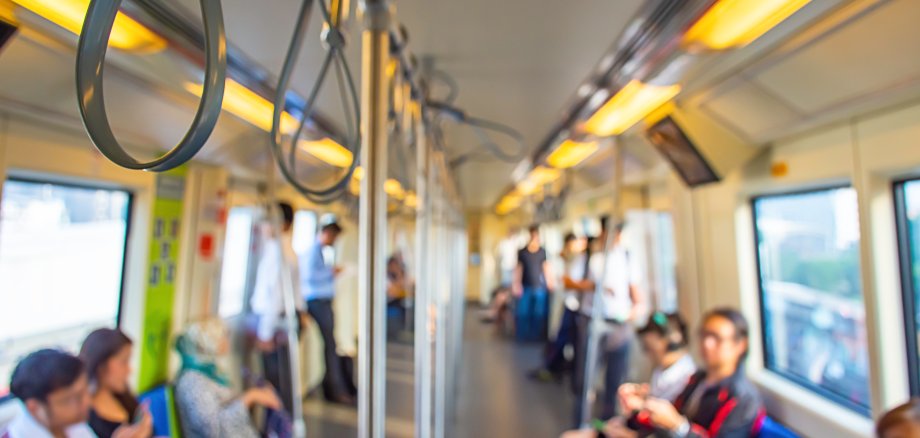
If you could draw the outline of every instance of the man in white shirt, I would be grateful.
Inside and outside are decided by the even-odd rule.
[[[592,325],[592,318],[596,316],[601,320],[592,327],[602,327],[601,335],[596,338],[600,342],[599,357],[605,364],[605,390],[601,399],[604,418],[611,418],[617,411],[617,388],[625,381],[628,371],[630,345],[634,336],[632,324],[642,308],[642,300],[634,281],[636,275],[628,253],[621,243],[622,234],[625,224],[620,224],[615,227],[612,246],[604,255],[603,246],[607,239],[607,225],[602,221],[602,231],[597,240],[598,247],[588,263],[591,274],[590,286],[594,286],[594,282],[603,277],[602,294],[600,298],[595,297],[595,288],[584,294],[576,324],[575,370],[572,382],[576,401],[574,422],[576,427],[580,425],[584,407],[583,398],[586,383],[587,365],[588,327]],[[595,311],[595,305],[601,307]]]
[[[285,322],[285,291],[292,294],[291,298],[297,309],[299,318],[303,315],[303,303],[300,297],[299,265],[292,244],[292,233],[294,214],[292,206],[281,201],[277,206],[282,218],[280,234],[271,223],[263,224],[263,241],[254,290],[250,303],[253,314],[257,316],[256,327],[256,347],[262,354],[263,369],[267,380],[279,391],[286,409],[290,410],[293,404],[293,390],[291,382],[290,353]],[[283,275],[288,277],[289,281],[283,278]],[[294,351],[299,351],[295,345]]]
[[[0,437],[7,438],[97,438],[86,423],[88,419],[91,406],[91,400],[85,368],[83,364],[77,357],[58,350],[45,349],[30,354],[19,363],[13,372],[10,385],[10,392],[22,402],[22,410],[9,426],[5,433],[0,433]]]

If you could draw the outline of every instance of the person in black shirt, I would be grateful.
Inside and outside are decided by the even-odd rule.
[[[515,319],[515,329],[516,339],[520,341],[534,341],[545,340],[547,335],[547,322],[549,309],[548,302],[548,292],[553,288],[552,279],[545,249],[541,245],[538,226],[534,225],[529,228],[530,239],[527,245],[519,251],[513,286],[513,292],[517,300]]]
[[[128,385],[131,370],[130,363],[132,351],[132,341],[120,330],[103,328],[91,332],[84,341],[79,356],[86,366],[92,394],[92,399],[89,420],[89,426],[99,438],[122,437],[145,438],[152,436],[152,419],[145,406],[141,406],[131,392]],[[140,419],[136,424],[131,424],[137,413]]]

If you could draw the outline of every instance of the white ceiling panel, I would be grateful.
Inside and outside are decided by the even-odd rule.
[[[795,121],[801,115],[792,108],[757,85],[743,79],[731,80],[722,93],[714,95],[700,105],[723,123],[731,125],[735,132],[741,133],[749,140],[756,141],[772,130]]]
[[[920,22],[920,0],[894,0],[882,6],[855,22],[809,45],[759,72],[753,79],[759,84],[805,113],[810,114],[831,109],[835,107],[909,81],[920,80]]]

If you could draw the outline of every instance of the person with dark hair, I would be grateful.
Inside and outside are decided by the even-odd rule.
[[[749,347],[749,325],[740,311],[728,308],[719,308],[709,312],[704,316],[699,335],[699,343],[703,366],[702,370],[693,375],[681,394],[673,401],[652,397],[641,402],[641,406],[633,406],[640,412],[634,417],[641,433],[652,433],[675,437],[694,438],[738,438],[755,436],[765,415],[764,407],[757,389],[745,376],[744,363]]]
[[[621,385],[619,392],[621,402],[630,397],[643,399],[649,396],[671,401],[675,400],[690,377],[696,372],[697,368],[688,350],[689,341],[687,325],[678,313],[668,314],[660,312],[654,312],[645,326],[638,330],[639,339],[642,350],[649,359],[654,368],[648,385],[640,386],[629,384]],[[624,405],[625,410],[629,410],[629,405]]]
[[[333,215],[322,218],[320,232],[314,244],[301,258],[301,278],[303,294],[306,301],[309,314],[315,321],[323,338],[325,362],[325,373],[323,381],[324,393],[328,401],[354,406],[357,402],[351,392],[343,370],[342,361],[338,354],[335,339],[333,301],[335,294],[335,279],[343,270],[324,258],[323,248],[333,247],[342,230]]]
[[[586,249],[587,243],[586,239],[577,237],[574,233],[567,233],[564,238],[564,247],[561,256],[565,266],[562,281],[566,289],[563,299],[563,313],[557,334],[541,368],[531,372],[529,376],[540,381],[560,380],[563,374],[570,365],[570,361],[565,358],[565,348],[574,343],[575,331],[575,322],[580,302],[580,293],[574,289],[573,283],[582,278],[572,279],[573,270],[579,270],[580,266],[574,266],[578,264],[583,265],[584,263],[581,259]]]
[[[22,402],[22,410],[9,426],[4,434],[0,434],[4,438],[92,438],[96,436],[86,423],[90,409],[90,398],[89,385],[84,364],[77,357],[59,350],[43,349],[30,354],[19,362],[12,373],[10,385],[10,393]]]
[[[286,410],[290,413],[293,405],[294,389],[291,382],[290,351],[284,316],[285,312],[285,288],[289,287],[290,299],[294,302],[299,317],[305,315],[300,294],[300,277],[297,257],[292,246],[292,236],[294,213],[292,206],[284,202],[278,202],[277,207],[280,218],[280,230],[269,220],[262,224],[263,241],[253,294],[250,300],[250,306],[254,317],[252,322],[255,326],[254,335],[255,346],[261,353],[263,371],[267,380],[279,390]],[[299,351],[296,345],[294,350]]]
[[[913,438],[920,437],[920,398],[914,398],[909,401],[887,412],[880,417],[876,426],[876,434],[878,438]]]
[[[519,250],[512,291],[517,301],[515,309],[515,333],[517,341],[537,341],[545,339],[547,335],[547,322],[549,310],[548,299],[548,292],[553,289],[552,276],[545,249],[541,245],[538,225],[532,225],[529,229],[530,238],[527,245]]]
[[[104,328],[91,332],[84,341],[79,356],[86,366],[92,397],[92,405],[88,424],[99,438],[119,437],[123,436],[148,437],[152,435],[152,418],[145,405],[141,406],[131,392],[128,383],[131,371],[132,342],[121,330]],[[130,424],[138,417],[136,424]]]
[[[649,384],[626,383],[620,386],[618,394],[627,417],[615,417],[606,422],[604,429],[605,435],[615,437],[632,436],[637,434],[627,427],[628,416],[640,410],[645,399],[651,397],[672,401],[681,393],[690,377],[696,372],[697,368],[687,348],[689,341],[686,322],[679,315],[656,312],[649,319],[646,325],[638,330],[639,338],[643,350],[654,368]],[[594,429],[571,430],[563,434],[563,438],[593,438],[598,435]]]

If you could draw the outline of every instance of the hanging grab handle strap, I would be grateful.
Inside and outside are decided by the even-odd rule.
[[[161,157],[149,162],[141,162],[128,154],[115,137],[108,120],[103,93],[103,71],[108,42],[121,0],[91,0],[79,39],[76,60],[76,78],[79,108],[86,131],[99,151],[114,163],[129,169],[162,172],[179,166],[190,160],[203,146],[213,131],[221,111],[225,85],[227,62],[226,38],[220,0],[200,0],[205,32],[205,44],[206,66],[202,96],[198,109],[191,126],[178,145]]]

